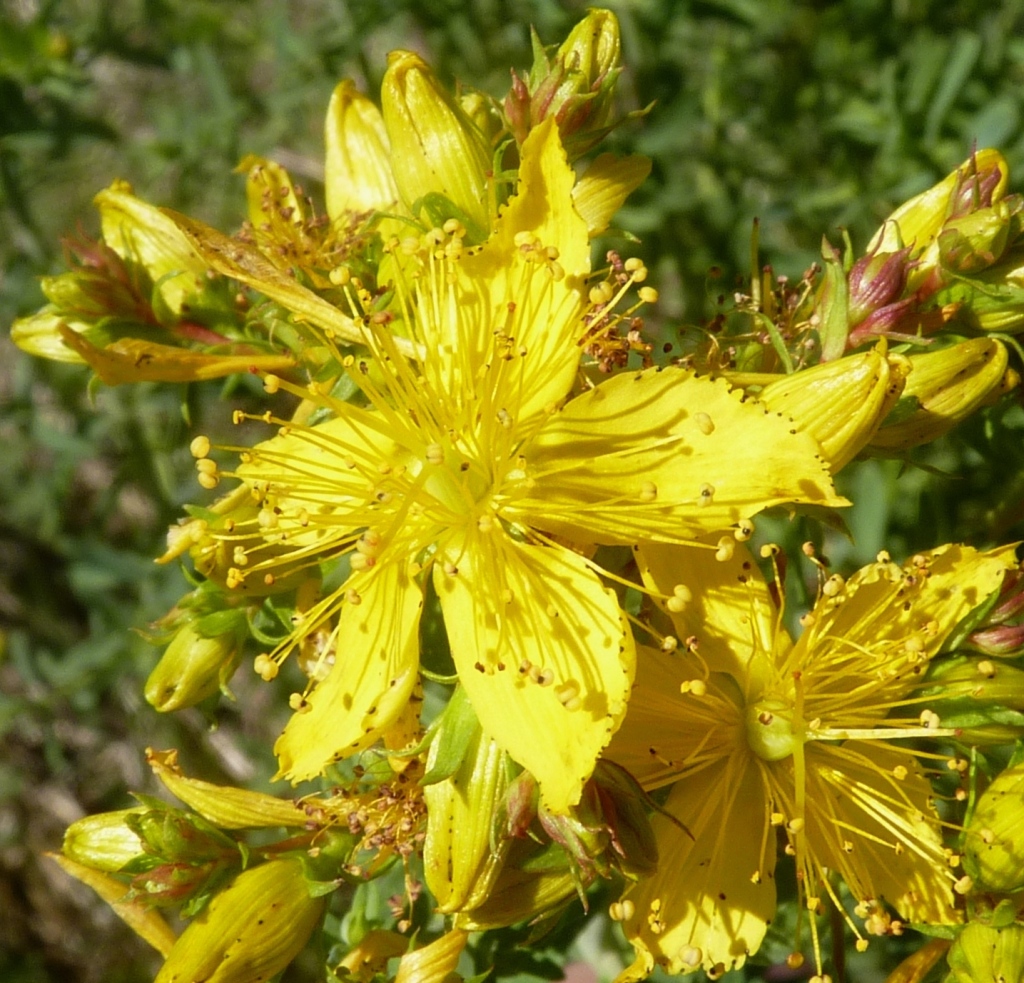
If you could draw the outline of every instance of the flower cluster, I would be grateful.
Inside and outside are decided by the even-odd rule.
[[[1022,575],[1013,547],[937,546],[897,564],[887,554],[844,579],[807,542],[800,561],[817,573],[817,597],[795,642],[787,628],[785,554],[769,542],[752,552],[756,516],[768,510],[841,526],[835,476],[857,456],[907,454],[1017,386],[1012,332],[1020,328],[1021,207],[1000,154],[985,149],[885,220],[863,256],[830,247],[797,285],[758,271],[731,311],[686,334],[682,358],[657,357],[643,321],[657,297],[644,262],[594,245],[650,166],[643,158],[583,157],[626,117],[615,117],[621,51],[615,16],[592,10],[554,53],[542,50],[502,100],[449,92],[417,54],[392,53],[377,103],[342,81],[328,106],[323,208],[272,160],[245,159],[248,219],[234,236],[142,201],[120,183],[97,195],[103,238],[68,242],[69,271],[44,282],[48,306],[13,325],[14,340],[32,354],[87,363],[103,383],[191,382],[243,372],[260,376],[264,407],[235,410],[237,444],[192,435],[198,485],[220,496],[188,509],[160,562],[187,561],[193,589],[151,630],[167,647],[144,692],[161,713],[217,699],[241,664],[275,688],[291,677],[290,718],[275,745],[279,779],[319,784],[292,800],[186,779],[172,753],[150,752],[151,765],[185,810],[153,800],[73,824],[59,859],[167,957],[159,981],[268,979],[296,957],[330,906],[360,905],[358,887],[401,871],[401,888],[371,925],[364,911],[328,966],[335,979],[387,979],[432,981],[449,978],[474,933],[556,914],[606,880],[621,889],[610,910],[636,955],[620,980],[702,969],[714,979],[760,952],[778,910],[798,911],[788,966],[800,967],[807,936],[816,980],[827,979],[818,920],[831,907],[857,949],[916,924],[948,933],[952,973],[970,973],[992,931],[1009,948],[1024,928],[999,905],[1020,892],[1019,767],[1002,773],[981,796],[965,778],[971,746],[1003,747],[1022,732]],[[178,939],[156,908],[173,904],[192,920]]]

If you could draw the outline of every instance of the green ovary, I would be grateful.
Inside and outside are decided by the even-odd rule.
[[[746,728],[748,741],[752,750],[758,757],[768,761],[777,761],[792,755],[801,740],[793,731],[793,709],[791,705],[779,700],[763,700],[749,706],[746,712]]]

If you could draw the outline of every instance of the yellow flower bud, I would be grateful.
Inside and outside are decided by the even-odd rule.
[[[949,217],[969,210],[972,197],[983,207],[998,201],[1004,196],[1008,179],[1008,166],[1001,153],[992,149],[982,149],[935,185],[899,206],[889,217],[876,235],[876,239],[881,236],[888,221],[896,224],[902,244],[913,247],[913,257],[921,254],[936,237]],[[873,240],[869,250],[876,246]]]
[[[85,360],[79,353],[65,345],[60,330],[60,325],[66,325],[73,331],[80,333],[87,331],[91,326],[88,322],[58,314],[53,305],[48,305],[37,313],[15,320],[11,327],[11,339],[21,349],[31,355],[48,359],[79,364],[84,364]]]
[[[345,80],[335,88],[329,104],[325,125],[325,191],[328,216],[333,220],[347,212],[383,211],[392,210],[400,199],[392,171],[388,137],[380,110],[367,98],[357,91],[353,82]]]
[[[97,870],[115,873],[145,853],[140,837],[125,823],[128,816],[143,812],[142,807],[102,813],[84,817],[69,826],[65,833],[62,851],[66,857]]]
[[[302,949],[322,916],[325,898],[310,898],[300,860],[292,858],[269,861],[239,874],[227,888],[216,895],[205,910],[190,923],[177,941],[156,978],[155,983],[251,983],[270,978],[285,968]]]
[[[400,961],[395,983],[444,983],[455,970],[460,956],[465,947],[469,932],[454,929],[429,944],[406,954]]]
[[[455,100],[442,87],[426,63],[414,53],[397,51],[391,53],[381,89],[383,115],[390,143],[392,166],[396,183],[405,203],[414,214],[422,213],[428,224],[440,226],[450,217],[460,219],[469,231],[471,240],[479,242],[486,238],[491,224],[490,188],[493,155],[484,137]]]
[[[232,631],[209,638],[201,635],[193,624],[186,624],[178,630],[146,682],[145,695],[148,702],[160,712],[168,712],[194,705],[225,687],[238,664],[241,653],[237,633]]]
[[[1000,387],[1007,368],[1008,356],[1005,346],[996,339],[980,338],[962,342],[936,352],[926,352],[909,356],[911,371],[903,391],[903,398],[869,443],[869,449],[878,452],[893,452],[907,449],[936,439],[983,405],[992,392]]]
[[[146,758],[154,773],[171,793],[209,822],[222,829],[235,829],[304,826],[310,817],[303,803],[231,786],[221,786],[185,776],[177,765],[177,750],[159,751],[147,749]]]
[[[379,929],[372,929],[366,933],[340,961],[339,968],[345,969],[354,979],[361,981],[369,981],[378,973],[385,973],[389,959],[405,954],[409,945],[409,939],[394,931]]]
[[[496,806],[503,800],[507,785],[506,756],[495,743],[484,735],[476,720],[461,764],[455,773],[441,781],[427,784],[423,792],[429,814],[423,855],[425,878],[441,912],[448,913],[476,906],[486,898],[501,866],[504,848],[491,851]],[[443,753],[445,731],[443,727],[429,749],[427,772],[437,765],[439,754]]]
[[[906,357],[888,354],[884,342],[872,350],[831,361],[779,378],[764,387],[757,398],[772,411],[791,417],[799,429],[809,433],[819,442],[833,473],[837,472],[869,442],[904,390],[909,364]]]
[[[963,859],[965,870],[975,879],[993,891],[1011,893],[1024,886],[1024,764],[1008,768],[996,777],[978,800],[966,833]]]
[[[1011,981],[1024,979],[1024,926],[1016,922],[999,928],[974,921],[968,924],[950,949],[948,960],[951,972],[950,979],[956,983],[979,983],[983,981]]]
[[[470,911],[457,913],[453,919],[453,927],[470,931],[484,931],[538,918],[555,910],[577,892],[577,883],[573,873],[567,867],[558,870],[537,872],[525,871],[509,865],[502,872],[496,880],[490,894],[482,904]]]
[[[169,310],[178,315],[187,296],[196,290],[197,279],[205,276],[208,267],[173,221],[159,209],[134,196],[129,185],[123,182],[114,182],[110,187],[98,193],[93,199],[100,212],[103,241],[126,262],[138,262],[144,267]]]

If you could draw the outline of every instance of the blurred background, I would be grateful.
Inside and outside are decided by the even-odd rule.
[[[151,563],[185,500],[200,499],[184,436],[224,419],[244,393],[225,386],[91,388],[84,368],[32,360],[15,349],[0,331],[0,979],[7,983],[150,980],[157,960],[89,891],[73,884],[41,853],[59,848],[63,828],[82,814],[130,805],[128,791],[153,789],[141,757],[145,746],[179,747],[185,767],[196,776],[267,788],[270,745],[288,711],[242,673],[235,679],[236,702],[162,718],[142,700],[141,686],[159,654],[138,632],[168,609],[185,589],[180,570]],[[751,221],[760,219],[761,261],[796,278],[818,257],[823,233],[837,244],[845,227],[859,250],[893,206],[937,180],[979,146],[998,146],[1009,159],[1013,191],[1024,172],[1024,1],[1016,0],[607,0],[621,20],[624,52],[623,111],[656,103],[648,117],[613,134],[610,149],[652,156],[654,173],[616,222],[635,234],[662,297],[655,316],[666,331],[701,323],[749,270]],[[585,9],[583,3],[519,0],[0,0],[0,324],[43,304],[37,277],[60,270],[61,236],[99,230],[91,197],[117,177],[131,182],[137,194],[233,232],[244,217],[244,181],[233,169],[245,154],[261,154],[284,164],[317,197],[322,189],[322,121],[331,89],[344,76],[375,94],[391,48],[418,49],[444,77],[503,97],[512,67],[530,67],[529,24],[547,44],[559,42]],[[857,542],[837,545],[839,564],[865,563],[885,544],[895,556],[955,538],[982,544],[1024,535],[1024,412],[1010,400],[907,461],[869,461],[844,471],[844,490],[858,503],[849,520]],[[778,534],[800,543],[809,531],[795,526]]]

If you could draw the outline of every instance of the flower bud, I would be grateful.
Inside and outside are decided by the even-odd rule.
[[[302,801],[279,798],[266,794],[230,786],[221,786],[185,776],[177,764],[177,750],[159,751],[147,748],[146,759],[154,773],[171,793],[209,822],[221,829],[231,830],[266,827],[303,827],[310,820],[310,813]]]
[[[345,80],[335,88],[329,104],[325,125],[325,189],[327,213],[334,221],[347,212],[389,211],[397,205],[399,197],[392,170],[388,136],[380,110],[367,98],[358,92],[353,82]]]
[[[269,861],[239,874],[229,887],[217,894],[204,911],[190,923],[177,941],[156,978],[155,983],[182,983],[199,980],[209,983],[251,983],[255,980],[267,980],[285,968],[303,948],[322,916],[326,898],[310,898],[300,859],[286,858]]]
[[[833,473],[837,472],[870,442],[903,393],[909,370],[908,358],[888,354],[883,341],[872,350],[855,354],[780,377],[763,388],[757,398],[772,411],[792,418],[799,429],[809,433],[818,441]]]
[[[940,182],[901,205],[891,214],[873,239],[869,249],[874,249],[878,240],[883,237],[886,225],[893,222],[898,229],[901,241],[912,249],[912,257],[919,257],[939,234],[948,219],[964,215],[976,210],[989,207],[1004,196],[1008,178],[1008,167],[1002,155],[997,150],[981,149]]]
[[[421,211],[428,224],[439,226],[452,217],[464,222],[472,242],[479,242],[486,238],[491,226],[491,194],[492,152],[484,137],[455,100],[443,88],[425,62],[412,52],[391,52],[381,91],[383,117],[390,144],[390,156],[396,184],[407,207],[417,216]]]
[[[979,408],[1001,384],[1007,369],[1008,356],[1005,346],[996,339],[981,338],[965,341],[935,352],[910,355],[911,370],[903,391],[903,397],[869,443],[869,449],[876,452],[893,453],[936,439]]]
[[[468,932],[458,929],[452,929],[431,943],[407,953],[401,958],[394,983],[443,983],[451,978],[468,940]]]
[[[962,644],[963,648],[986,655],[1004,658],[1017,656],[1024,647],[1024,568],[1020,568],[1005,573],[1004,582],[992,608],[974,625]]]
[[[504,845],[495,842],[496,813],[508,785],[508,757],[482,730],[474,718],[474,726],[461,762],[454,773],[440,781],[427,784],[424,790],[428,813],[427,829],[423,852],[425,878],[441,912],[448,913],[474,907],[486,898],[501,867]],[[428,774],[436,766],[443,747],[451,739],[443,725],[431,745],[427,763]]]
[[[541,805],[538,816],[542,828],[566,853],[584,889],[598,877],[608,878],[614,869],[630,877],[654,872],[657,861],[657,848],[647,814],[648,797],[625,770],[610,762],[599,761],[591,778],[586,784],[579,804],[566,815],[551,815]]]
[[[492,890],[484,902],[470,911],[456,913],[453,919],[453,927],[469,931],[482,931],[509,926],[523,921],[539,919],[556,911],[579,892],[576,874],[565,865],[555,869],[525,870],[508,860],[495,881]]]
[[[906,281],[910,248],[906,247],[889,251],[877,247],[855,262],[848,275],[849,292],[849,317],[851,326],[856,326],[880,309],[898,300],[904,288]]]
[[[147,702],[160,712],[169,712],[191,706],[219,691],[224,691],[239,662],[241,655],[241,635],[237,627],[211,637],[205,637],[201,632],[201,626],[194,622],[183,625],[177,632],[148,678],[144,690]],[[238,618],[241,627],[245,622],[245,615],[239,611]]]
[[[951,974],[948,979],[954,983],[980,983],[984,981],[1011,981],[1024,979],[1024,925],[1015,922],[999,928],[973,920],[963,930],[950,949],[948,959]]]
[[[935,302],[939,304],[955,305],[958,317],[975,330],[1017,333],[1024,330],[1024,250],[1019,247],[1009,249],[999,262],[974,275],[957,278],[936,295]]]
[[[996,777],[978,799],[966,830],[964,850],[964,867],[971,876],[993,891],[1008,893],[1024,888],[1024,769],[1024,765],[1018,765],[1006,769]]]
[[[505,100],[505,114],[517,142],[521,145],[531,129],[546,118],[554,117],[571,161],[585,153],[599,142],[616,124],[611,122],[616,82],[621,71],[619,24],[612,11],[596,9],[590,11],[573,29],[551,61],[534,35],[534,63],[527,80],[513,73],[512,87]]]
[[[99,209],[104,242],[127,263],[138,263],[144,268],[167,309],[175,315],[181,314],[183,301],[195,290],[208,268],[173,221],[157,208],[134,196],[129,185],[123,182],[116,182],[95,196],[94,202]]]
[[[62,850],[66,857],[97,870],[116,872],[145,855],[145,848],[142,840],[126,821],[127,817],[135,815],[144,810],[137,808],[102,813],[84,817],[69,826],[65,833]]]

